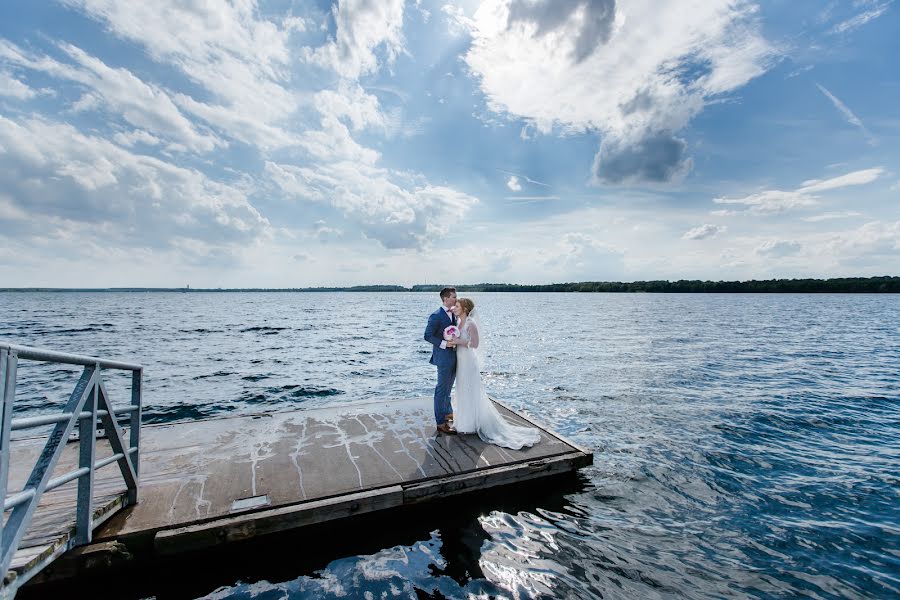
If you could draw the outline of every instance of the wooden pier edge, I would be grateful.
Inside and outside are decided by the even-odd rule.
[[[170,555],[200,550],[214,546],[297,529],[307,526],[363,514],[441,499],[454,495],[499,486],[505,486],[538,478],[566,474],[592,463],[592,456],[578,452],[548,457],[526,463],[507,465],[404,485],[395,485],[353,494],[245,513],[194,525],[156,531],[153,542],[154,550],[161,555]]]

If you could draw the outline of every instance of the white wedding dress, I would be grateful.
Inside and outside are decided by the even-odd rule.
[[[457,346],[457,361],[455,395],[453,403],[454,425],[459,434],[477,433],[482,440],[487,443],[512,449],[519,449],[532,446],[540,440],[539,430],[535,428],[515,426],[509,423],[499,412],[484,390],[480,370],[479,359],[475,350],[465,346]],[[468,319],[460,329],[460,339],[468,343],[471,339],[472,329],[478,326],[473,320]]]

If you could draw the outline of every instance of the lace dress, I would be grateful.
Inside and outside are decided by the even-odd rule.
[[[539,429],[512,425],[499,412],[484,390],[477,356],[474,349],[461,345],[457,349],[457,363],[454,408],[454,426],[460,434],[477,433],[484,442],[512,449],[519,449],[536,444],[540,439]],[[468,343],[476,326],[473,322],[468,320],[460,329],[460,339]]]

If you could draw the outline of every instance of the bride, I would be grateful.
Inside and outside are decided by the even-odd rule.
[[[455,344],[457,351],[456,390],[454,405],[454,425],[458,433],[477,433],[484,442],[512,449],[519,449],[536,444],[540,438],[539,430],[535,428],[515,426],[507,422],[498,411],[484,390],[480,372],[479,341],[479,332],[477,319],[474,313],[474,302],[467,298],[460,298],[451,310],[458,316],[460,334]]]

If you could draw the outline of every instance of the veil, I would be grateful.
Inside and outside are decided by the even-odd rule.
[[[486,349],[487,337],[485,328],[478,309],[473,309],[466,319],[475,325],[478,331],[479,343],[477,348],[471,348],[476,359],[479,372],[483,372],[485,368],[487,354]]]

